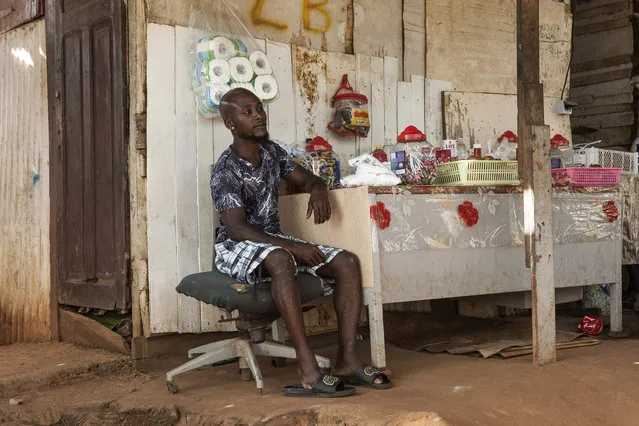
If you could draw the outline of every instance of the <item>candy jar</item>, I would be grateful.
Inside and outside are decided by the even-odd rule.
[[[323,180],[329,188],[335,188],[339,187],[340,175],[340,170],[339,157],[333,152],[332,147],[324,138],[318,136],[311,140],[307,140],[306,150],[306,154],[303,158],[302,162],[304,167]]]

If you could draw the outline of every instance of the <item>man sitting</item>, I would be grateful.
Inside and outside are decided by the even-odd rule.
[[[233,144],[222,154],[211,175],[211,191],[215,207],[221,217],[221,225],[216,242],[216,269],[242,282],[258,285],[263,281],[270,280],[272,295],[296,349],[300,385],[284,387],[283,392],[290,396],[347,396],[355,392],[353,386],[363,386],[379,389],[389,388],[392,384],[385,375],[373,367],[364,365],[355,354],[356,337],[361,306],[361,275],[359,261],[355,255],[337,248],[311,244],[281,234],[278,209],[279,183],[281,178],[287,179],[310,194],[307,217],[313,216],[315,224],[322,224],[330,219],[331,213],[327,187],[322,180],[296,164],[279,145],[269,140],[266,115],[262,104],[254,94],[245,89],[232,89],[221,100],[221,112],[225,125],[231,132],[234,138]],[[334,283],[334,300],[339,326],[338,353],[332,376],[323,376],[305,337],[300,296],[295,277],[298,272],[310,273]],[[324,293],[333,293],[333,285],[327,286]]]

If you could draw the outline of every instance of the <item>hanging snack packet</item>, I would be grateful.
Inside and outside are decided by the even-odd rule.
[[[331,105],[334,109],[334,114],[332,122],[328,124],[328,128],[343,136],[357,136],[367,138],[370,127],[370,123],[368,107],[368,100],[366,96],[354,92],[348,80],[348,75],[344,73],[340,87],[333,96]]]
[[[213,0],[206,10],[200,9],[191,12],[190,26],[193,46],[191,54],[193,61],[193,74],[191,80],[196,106],[201,115],[207,118],[212,118],[220,115],[219,111],[221,98],[230,90],[237,88],[243,88],[253,93],[264,103],[274,102],[278,97],[279,89],[269,60],[249,31],[239,18],[236,7],[227,0]]]

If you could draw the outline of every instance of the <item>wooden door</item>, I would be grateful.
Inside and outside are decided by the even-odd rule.
[[[46,9],[50,133],[51,138],[52,260],[58,291],[58,300],[60,304],[107,309],[125,309],[129,307],[127,223],[127,198],[125,148],[126,105],[125,50],[125,11],[121,0],[47,0]]]

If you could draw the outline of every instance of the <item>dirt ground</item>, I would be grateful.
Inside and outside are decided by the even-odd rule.
[[[167,393],[163,374],[170,368],[183,362],[185,358],[166,358],[153,361],[148,372],[137,371],[127,357],[102,351],[82,348],[62,343],[16,345],[0,347],[0,423],[22,425],[46,424],[65,425],[235,425],[344,424],[353,425],[567,425],[636,424],[639,415],[637,371],[639,367],[639,339],[603,340],[602,345],[562,351],[557,364],[541,368],[532,365],[530,356],[508,360],[482,359],[465,356],[437,355],[408,351],[389,345],[386,349],[395,387],[386,391],[359,390],[356,396],[338,400],[281,397],[280,387],[296,382],[295,364],[275,369],[267,359],[262,363],[266,389],[262,398],[257,395],[254,382],[241,382],[236,365],[212,367],[180,376],[176,379],[181,391],[174,396]],[[329,346],[316,351],[321,354],[331,356],[335,349]],[[363,341],[358,348],[365,359],[369,342]],[[9,405],[10,398],[23,399],[20,405]]]

